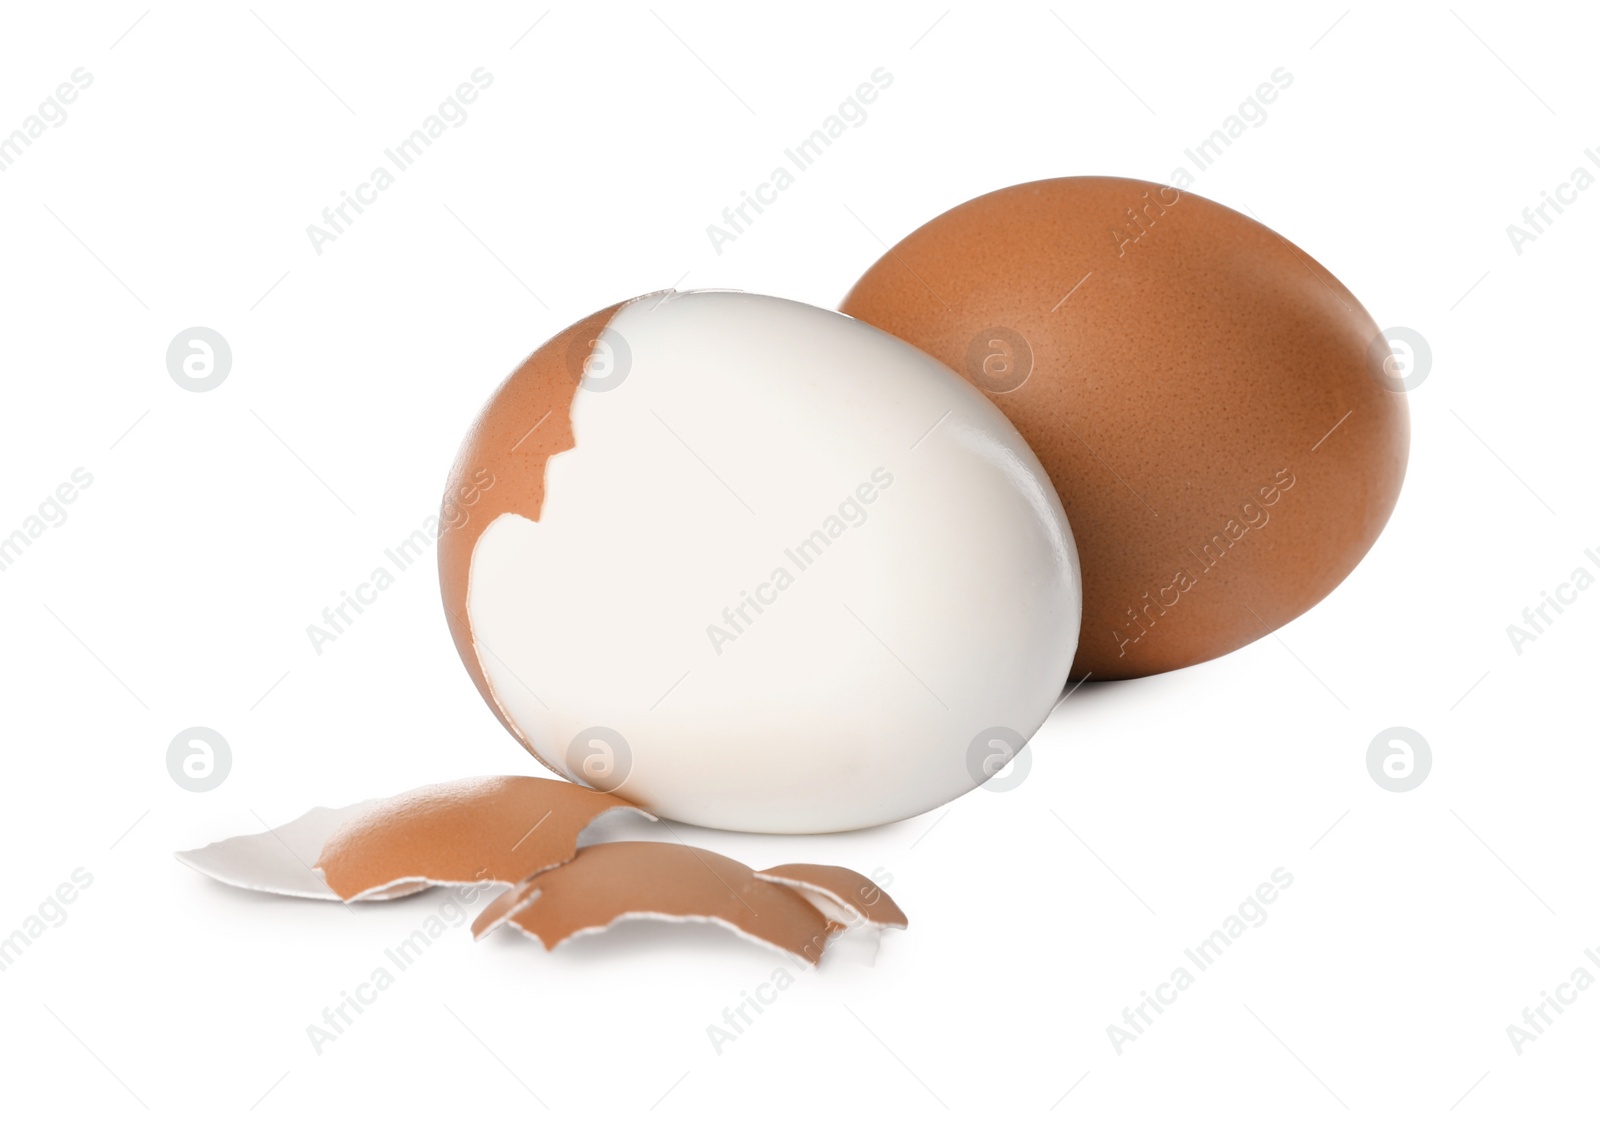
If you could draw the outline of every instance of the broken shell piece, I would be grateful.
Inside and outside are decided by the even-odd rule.
[[[503,892],[488,903],[474,920],[471,929],[475,941],[479,941],[504,924],[514,912],[531,901],[537,890],[530,881],[515,886]]]
[[[628,918],[715,923],[813,966],[839,933],[864,928],[873,947],[882,928],[907,926],[905,915],[872,879],[843,867],[806,864],[781,865],[759,872],[720,854],[680,844],[623,841],[577,846],[580,833],[610,810],[625,809],[653,816],[617,797],[558,780],[512,776],[476,778],[424,787],[396,796],[338,808],[317,807],[284,826],[174,854],[181,862],[221,882],[252,890],[317,899],[372,900],[399,898],[438,884],[504,883],[512,885],[484,909],[472,926],[477,938],[510,921],[549,948]]]
[[[341,808],[315,807],[293,821],[261,833],[237,836],[215,842],[198,849],[174,853],[180,862],[219,882],[240,888],[295,897],[338,901],[339,897],[312,868],[328,839],[346,824],[382,804],[383,799],[372,799]],[[374,900],[396,898],[426,889],[427,883],[401,885],[370,897]]]
[[[606,929],[620,920],[641,918],[713,923],[787,953],[807,965],[816,965],[836,926],[789,887],[762,879],[746,865],[716,853],[682,844],[628,841],[593,845],[580,850],[576,858],[535,878],[492,902],[473,929],[480,935],[508,920],[551,949],[574,936]]]
[[[908,919],[896,903],[871,879],[850,869],[838,866],[807,864],[787,864],[756,872],[759,879],[791,888],[832,922],[845,927],[854,927],[863,923],[875,928],[907,929]]]
[[[574,858],[579,833],[599,816],[613,810],[631,810],[653,820],[652,815],[618,797],[563,781],[525,776],[491,776],[444,783],[419,788],[376,803],[367,812],[348,822],[326,842],[315,865],[334,892],[345,900],[374,897],[409,885],[497,882],[515,884]]]

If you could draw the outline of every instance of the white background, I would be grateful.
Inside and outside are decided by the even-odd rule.
[[[1600,993],[1587,991],[1519,1057],[1505,1030],[1600,947],[1593,690],[1600,591],[1589,591],[1518,654],[1505,630],[1600,547],[1593,502],[1594,272],[1600,190],[1590,190],[1519,256],[1505,230],[1600,145],[1592,88],[1594,23],[1579,10],[1268,4],[1250,9],[825,5],[595,10],[594,6],[338,10],[266,0],[265,5],[9,7],[0,30],[0,132],[15,128],[78,66],[94,77],[68,113],[0,176],[3,320],[0,534],[9,534],[79,466],[95,481],[0,579],[6,770],[0,790],[0,934],[23,922],[78,867],[94,882],[0,977],[0,1091],[8,1110],[268,1116],[645,1111],[689,1115],[993,1112],[1113,1117],[1571,1114],[1592,1101]],[[431,561],[409,571],[336,643],[315,654],[305,629],[431,512],[464,429],[497,381],[542,340],[593,309],[659,287],[736,287],[832,306],[888,243],[957,202],[1012,182],[1091,172],[1164,180],[1278,66],[1294,83],[1193,188],[1258,216],[1329,266],[1386,326],[1415,327],[1432,344],[1432,374],[1412,394],[1412,465],[1394,518],[1368,559],[1329,599],[1275,636],[1210,664],[1155,679],[1083,687],[1034,741],[1026,780],[890,827],[826,838],[683,834],[749,862],[830,861],[889,875],[913,926],[886,939],[874,967],[840,959],[798,980],[719,1056],[706,1029],[784,962],[717,930],[627,930],[548,954],[510,932],[475,946],[463,928],[436,945],[320,1056],[305,1031],[440,905],[438,895],[354,909],[250,896],[203,881],[169,854],[301,813],[460,775],[537,771],[476,696],[447,637]],[[469,114],[320,256],[304,231],[479,66],[494,77]],[[880,66],[894,84],[746,234],[716,254],[705,229]],[[1294,886],[1120,1056],[1106,1029],[1280,866]],[[165,769],[168,740],[192,724],[217,728],[233,746],[233,772],[210,794],[180,790]],[[1392,794],[1368,777],[1367,744],[1391,725],[1414,727],[1432,744],[1433,772],[1412,793]],[[195,324],[221,331],[235,359],[220,389],[186,393],[164,368],[168,342]]]

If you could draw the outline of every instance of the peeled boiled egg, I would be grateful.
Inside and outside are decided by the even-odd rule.
[[[510,732],[551,770],[678,821],[719,828],[785,833],[841,831],[893,821],[936,807],[982,783],[1036,731],[1054,705],[1074,656],[1081,606],[1077,553],[1060,500],[1033,450],[985,395],[925,353],[863,322],[796,302],[735,292],[657,293],[598,311],[547,341],[498,388],[468,434],[447,484],[439,558],[443,597],[456,645],[478,689]]]
[[[1290,621],[1330,593],[1371,548],[1397,502],[1409,450],[1408,412],[1387,339],[1353,294],[1305,252],[1263,224],[1184,189],[1127,179],[1079,176],[1011,186],[962,204],[913,231],[867,270],[840,307],[920,348],[967,377],[1016,425],[1049,471],[1073,526],[1083,565],[1084,607],[1074,677],[1127,678],[1180,668],[1225,654]]]

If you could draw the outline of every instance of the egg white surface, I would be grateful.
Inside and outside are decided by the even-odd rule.
[[[876,825],[921,813],[973,789],[992,750],[979,734],[998,727],[1031,737],[1058,698],[1076,647],[1082,597],[1077,554],[1058,496],[1020,434],[978,391],[923,352],[848,316],[776,298],[726,291],[649,296],[622,306],[600,337],[601,358],[571,406],[575,447],[550,459],[539,520],[504,513],[485,529],[472,554],[467,603],[477,654],[498,705],[540,758],[573,779],[616,792],[664,816],[696,825],[760,832],[828,832]]]

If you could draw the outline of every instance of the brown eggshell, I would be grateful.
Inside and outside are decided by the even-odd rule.
[[[757,878],[786,886],[799,893],[832,920],[846,926],[865,923],[875,927],[907,929],[907,917],[891,897],[869,878],[851,869],[835,866],[808,864],[787,864],[756,872]]]
[[[438,539],[438,571],[449,628],[461,658],[479,692],[502,723],[535,758],[540,758],[502,711],[482,669],[467,610],[468,583],[474,546],[485,529],[502,513],[513,512],[536,521],[543,503],[546,464],[551,456],[575,447],[570,411],[581,380],[583,357],[621,306],[620,302],[594,313],[547,340],[502,383],[469,430],[448,479],[440,517],[442,531]]]
[[[313,867],[328,840],[352,820],[361,817],[382,803],[378,798],[339,808],[316,807],[290,822],[267,828],[265,832],[222,839],[195,850],[181,851],[174,854],[180,862],[221,883],[254,891],[303,898],[341,901]],[[366,900],[375,901],[400,898],[429,888],[428,882],[413,882],[365,895]]]
[[[914,231],[871,267],[841,304],[841,310],[917,345],[983,388],[1035,450],[1061,495],[1079,550],[1084,584],[1084,615],[1073,677],[1128,678],[1175,669],[1225,654],[1290,621],[1326,596],[1370,549],[1397,501],[1409,450],[1406,402],[1370,358],[1380,328],[1342,284],[1301,250],[1260,223],[1190,192],[1130,179],[1083,177],[1042,181],[1004,189],[963,204]]]
[[[621,809],[652,816],[620,798],[563,781],[523,776],[495,776],[454,781],[423,787],[380,801],[342,826],[324,845],[316,865],[335,894],[347,901],[417,883],[519,882],[574,857],[580,832],[602,813]]]
[[[789,887],[766,881],[742,863],[710,851],[680,844],[645,842],[614,842],[587,846],[569,863],[556,867],[493,902],[474,926],[475,933],[509,921],[551,949],[575,935],[603,930],[619,920],[634,918],[714,923],[785,952],[808,964],[816,964],[837,926]],[[491,910],[499,920],[484,922]]]

